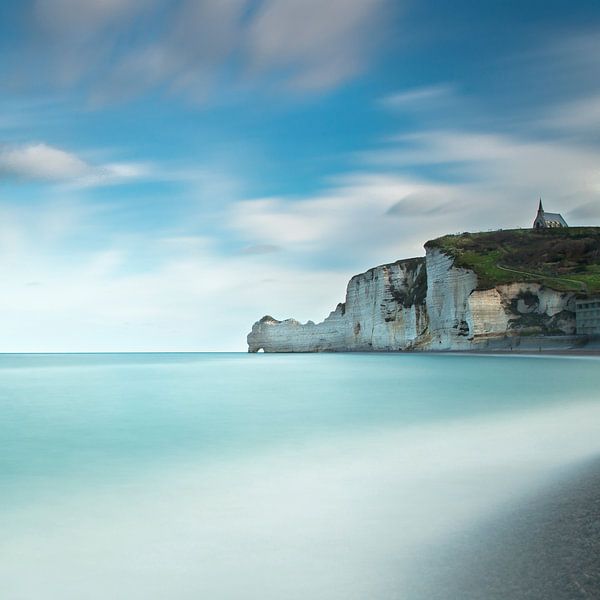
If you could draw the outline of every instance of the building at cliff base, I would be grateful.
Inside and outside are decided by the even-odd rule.
[[[583,335],[600,335],[600,296],[593,298],[581,298],[576,300],[576,333]]]

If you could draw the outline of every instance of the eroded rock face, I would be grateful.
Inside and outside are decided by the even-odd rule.
[[[341,303],[322,323],[316,324],[311,321],[303,324],[294,319],[279,321],[269,317],[264,317],[254,325],[251,332],[247,338],[249,352],[257,352],[261,350],[268,352],[307,352],[340,351],[346,350],[345,332],[347,325],[343,317],[343,306]]]
[[[249,352],[283,352],[358,351],[438,350],[460,350],[475,349],[493,342],[496,348],[513,347],[514,341],[522,335],[533,336],[566,335],[575,333],[574,294],[559,292],[538,284],[518,282],[489,289],[478,289],[477,275],[472,271],[455,267],[453,259],[434,248],[427,248],[425,258],[409,259],[377,267],[352,278],[347,286],[346,299],[323,322],[302,324],[292,318],[281,322],[268,316],[255,323],[248,337]]]
[[[427,276],[427,288],[426,305],[429,318],[429,328],[430,338],[429,345],[435,349],[452,349],[467,348],[470,344],[473,333],[472,315],[469,300],[471,295],[477,286],[477,277],[474,272],[455,267],[452,259],[436,249],[427,249],[426,254]]]
[[[575,333],[575,297],[573,293],[559,292],[535,283],[518,282],[489,289],[478,289],[477,275],[472,271],[455,267],[452,259],[437,250],[428,248],[426,257],[428,284],[426,306],[429,319],[429,338],[421,344],[428,349],[451,350],[474,349],[491,338],[506,338],[506,347],[512,347],[513,337],[523,335],[571,335]]]
[[[512,331],[531,334],[556,335],[567,334],[571,335],[575,333],[575,294],[566,292],[559,292],[535,283],[515,283],[498,287],[503,299],[503,303],[509,315],[508,327]]]
[[[262,349],[267,352],[293,352],[399,350],[412,347],[426,330],[427,322],[425,307],[426,283],[425,258],[417,258],[380,266],[352,278],[348,284],[345,303],[339,305],[323,322],[315,324],[310,321],[304,325],[292,319],[278,321],[270,317],[265,317],[256,323],[248,337],[249,352],[255,352]]]

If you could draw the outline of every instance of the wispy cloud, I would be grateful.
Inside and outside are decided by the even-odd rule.
[[[554,88],[554,92],[559,93],[562,98],[574,95],[589,95],[600,90],[597,75],[600,71],[600,47],[599,28],[597,23],[590,22],[584,30],[552,30],[547,32],[542,42],[536,45],[535,50],[530,52],[530,56],[535,65],[537,78],[543,83]],[[525,67],[530,65],[525,61]]]
[[[456,210],[464,208],[459,201],[450,202],[448,197],[450,194],[444,194],[441,190],[431,189],[430,190],[411,193],[392,205],[385,213],[395,217],[415,217],[433,215],[436,213],[448,214]]]
[[[538,121],[539,125],[546,129],[555,130],[570,133],[580,134],[597,135],[600,131],[600,93],[570,101],[565,102],[550,110]]]
[[[394,110],[419,110],[435,108],[439,108],[446,105],[455,98],[456,92],[455,86],[448,84],[439,84],[398,91],[387,95],[379,100],[379,105],[387,109]]]
[[[315,0],[217,0],[170,2],[163,0],[89,0],[83,3],[72,0],[37,0],[31,13],[30,26],[34,44],[24,40],[23,62],[32,68],[20,70],[32,78],[45,79],[48,85],[89,85],[91,73],[96,83],[90,85],[96,102],[125,98],[157,87],[201,102],[215,90],[224,77],[240,86],[268,83],[277,87],[316,90],[328,89],[354,77],[366,68],[375,49],[381,44],[387,16],[393,8],[392,0],[336,0],[324,4]]]
[[[435,213],[435,208],[440,206],[440,197],[449,202],[456,195],[449,186],[432,184],[416,179],[375,172],[359,172],[336,178],[329,187],[319,195],[301,198],[264,198],[235,203],[230,210],[229,225],[241,238],[255,243],[268,244],[284,247],[290,260],[309,261],[314,265],[331,263],[367,266],[372,263],[391,261],[404,255],[421,254],[425,237],[444,231],[445,227],[455,228],[462,220],[457,213],[463,205],[456,201],[455,210]],[[410,221],[389,218],[403,202],[412,203]],[[418,222],[424,218],[428,223]]]
[[[253,255],[270,254],[281,251],[281,247],[271,244],[253,244],[255,245],[246,246],[241,250],[241,254],[246,255]]]
[[[600,188],[600,151],[593,147],[559,140],[548,141],[519,135],[506,135],[482,132],[437,130],[398,136],[396,146],[365,154],[364,158],[374,166],[408,169],[425,166],[451,172],[470,184],[476,184],[484,191],[503,191],[507,197],[498,200],[500,206],[510,204],[515,195],[521,198],[548,193],[558,198],[571,199],[572,194],[577,191],[599,192]],[[489,198],[481,200],[496,210],[494,203]]]
[[[370,57],[369,52],[374,45],[371,37],[378,27],[383,25],[384,10],[389,3],[385,0],[334,0],[324,3],[319,0],[265,0],[249,25],[246,46],[248,50],[248,65],[253,72],[280,72],[287,84],[297,88],[319,89],[331,87],[352,77],[364,69]]]
[[[587,222],[591,222],[596,224],[600,223],[600,189],[595,196],[595,199],[576,206],[570,210],[570,215],[574,218]]]

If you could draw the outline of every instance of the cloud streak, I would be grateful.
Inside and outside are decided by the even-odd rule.
[[[425,236],[444,232],[446,227],[454,228],[461,222],[460,211],[464,206],[449,186],[431,184],[418,179],[367,171],[347,174],[332,181],[331,186],[319,195],[297,199],[272,197],[238,202],[231,207],[228,222],[238,236],[251,243],[270,244],[285,248],[289,260],[309,261],[317,268],[319,263],[335,262],[353,268],[360,264],[366,268],[376,263],[388,262],[406,255],[421,255]],[[456,199],[453,211],[440,211],[441,199],[445,202]],[[400,215],[399,205],[406,209],[405,214]],[[391,218],[394,213],[407,219]]]
[[[24,57],[29,57],[31,77],[45,79],[49,85],[70,86],[82,84],[90,89],[96,102],[120,100],[157,88],[198,101],[203,101],[217,90],[223,77],[241,88],[267,84],[281,89],[326,90],[346,82],[364,71],[384,36],[385,22],[394,4],[389,0],[335,0],[324,4],[315,0],[184,0],[174,3],[163,0],[89,0],[83,3],[72,0],[36,0],[29,22],[30,33],[35,42],[23,39]],[[90,84],[90,73],[96,83]]]
[[[577,202],[577,197],[600,193],[600,151],[594,147],[561,140],[548,141],[524,136],[480,132],[439,130],[397,136],[395,145],[388,146],[384,149],[364,154],[362,158],[375,167],[383,167],[407,170],[426,167],[432,172],[451,173],[454,179],[462,180],[465,186],[482,193],[480,201],[485,203],[492,212],[503,212],[503,207],[516,206],[525,198],[534,198],[540,195],[550,195],[571,207]]]
[[[446,105],[455,98],[455,86],[448,84],[439,84],[398,91],[387,95],[379,100],[379,105],[387,109],[396,111],[417,110],[431,109]]]
[[[254,72],[268,73],[273,70],[282,72],[287,84],[295,88],[318,89],[330,87],[350,78],[365,69],[370,45],[369,37],[382,23],[382,18],[387,1],[383,0],[332,0],[326,3],[316,0],[268,0],[264,1],[249,25],[246,44],[249,68]]]

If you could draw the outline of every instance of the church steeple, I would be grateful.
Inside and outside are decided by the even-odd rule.
[[[544,211],[543,209],[541,197],[540,196],[539,202],[538,213],[543,213]]]

